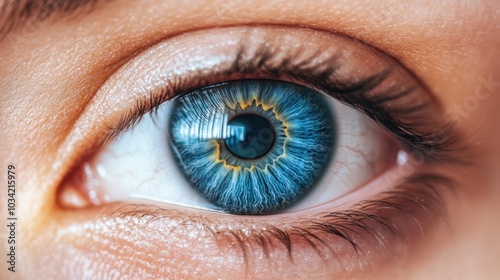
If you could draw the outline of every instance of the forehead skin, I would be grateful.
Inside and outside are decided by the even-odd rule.
[[[0,43],[0,131],[3,147],[0,151],[0,161],[3,167],[13,160],[23,170],[23,184],[20,188],[18,214],[26,223],[20,235],[25,241],[24,254],[28,254],[32,232],[38,232],[47,224],[53,223],[55,190],[69,160],[76,156],[73,151],[68,151],[69,156],[63,158],[59,150],[71,128],[90,99],[113,72],[136,54],[162,40],[186,31],[221,26],[264,24],[297,25],[340,33],[370,44],[396,58],[430,88],[435,97],[446,108],[462,104],[479,89],[490,90],[491,97],[476,110],[463,119],[462,131],[475,130],[475,141],[480,143],[477,151],[490,154],[484,160],[487,166],[499,167],[500,149],[495,147],[500,139],[500,130],[496,121],[500,117],[497,108],[500,104],[499,85],[500,77],[500,2],[495,0],[487,1],[408,1],[392,0],[382,1],[300,1],[271,0],[261,1],[168,1],[163,0],[123,1],[99,1],[91,11],[69,15],[55,15],[40,23],[29,22],[10,33]],[[415,278],[426,275],[465,275],[474,278],[474,271],[488,271],[496,268],[493,260],[500,255],[499,245],[494,233],[500,230],[498,223],[490,224],[495,215],[476,217],[471,214],[460,213],[465,221],[457,231],[464,236],[463,243],[450,245],[445,256],[438,254],[422,257],[414,271]],[[491,187],[500,180],[493,176],[491,186],[470,186],[471,198],[482,202],[471,202],[467,209],[482,213],[499,213],[498,190]],[[470,252],[477,261],[473,264],[467,263],[462,252]],[[488,255],[483,250],[494,244]],[[479,193],[488,194],[488,201]],[[420,272],[425,267],[428,273]]]

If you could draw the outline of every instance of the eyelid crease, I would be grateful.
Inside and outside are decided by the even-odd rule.
[[[270,254],[281,247],[291,263],[295,263],[294,250],[298,247],[306,246],[315,252],[326,264],[328,259],[337,259],[338,255],[350,259],[344,250],[351,250],[352,256],[358,259],[361,266],[375,265],[371,261],[370,256],[377,257],[381,255],[396,259],[410,247],[429,235],[437,224],[436,217],[447,224],[447,213],[442,191],[454,191],[456,183],[449,177],[435,173],[421,173],[402,180],[394,190],[385,192],[373,198],[359,202],[351,210],[319,213],[312,217],[296,217],[297,221],[272,224],[266,223],[254,224],[248,220],[227,222],[211,219],[198,213],[192,216],[181,210],[160,208],[156,206],[136,204],[127,204],[102,217],[105,222],[118,218],[139,218],[134,222],[146,227],[155,223],[168,224],[174,220],[175,225],[168,229],[166,235],[170,235],[184,227],[189,227],[203,231],[198,238],[212,238],[220,247],[225,241],[233,244],[235,250],[240,250],[247,272],[251,271],[248,266],[252,254],[263,254],[271,263]],[[343,247],[338,247],[341,241]]]

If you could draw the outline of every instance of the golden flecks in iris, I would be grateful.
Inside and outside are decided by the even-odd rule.
[[[271,111],[274,115],[277,120],[282,123],[284,128],[283,130],[286,136],[283,145],[283,153],[275,158],[272,165],[274,165],[277,161],[286,156],[286,144],[290,137],[288,129],[289,127],[288,123],[283,120],[281,116],[276,110],[275,105],[267,104],[259,101],[258,98],[259,96],[258,91],[253,91],[251,99],[239,101],[235,104],[229,107],[235,111],[245,111],[249,107],[261,107],[263,111]],[[269,172],[269,163],[264,168],[260,168],[255,165],[248,167],[243,168],[239,166],[232,165],[227,163],[226,159],[221,159],[220,154],[220,145],[217,140],[213,140],[215,145],[214,158],[215,163],[219,164],[223,164],[224,167],[238,173],[244,171],[253,172],[255,168],[265,172]]]
[[[259,101],[259,95],[260,95],[258,90],[256,90],[249,94],[253,97],[250,99],[238,101],[238,104],[235,106],[239,105],[239,107],[243,110],[250,106],[260,106],[264,111],[268,111],[271,110],[276,114],[275,108],[277,104],[262,103],[264,102]]]
[[[240,171],[242,167],[240,166],[236,166],[228,164],[226,160],[220,158],[220,144],[216,141],[218,140],[212,140],[216,147],[214,153],[214,160],[217,164],[222,163],[224,167],[232,170],[236,172],[238,172]]]

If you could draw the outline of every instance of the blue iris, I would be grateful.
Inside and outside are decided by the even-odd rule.
[[[335,142],[335,134],[333,116],[327,101],[323,95],[303,86],[285,82],[262,80],[241,80],[215,85],[191,92],[175,99],[170,122],[171,147],[178,159],[177,163],[189,183],[207,199],[222,211],[235,214],[265,214],[279,210],[295,202],[315,186],[329,163]]]

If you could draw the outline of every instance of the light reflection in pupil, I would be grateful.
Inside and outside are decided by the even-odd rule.
[[[231,119],[228,123],[229,133],[229,137],[224,140],[225,144],[228,150],[236,156],[243,159],[255,159],[264,156],[270,151],[274,144],[275,138],[275,133],[272,124],[266,119],[260,116],[252,114],[242,114]]]

